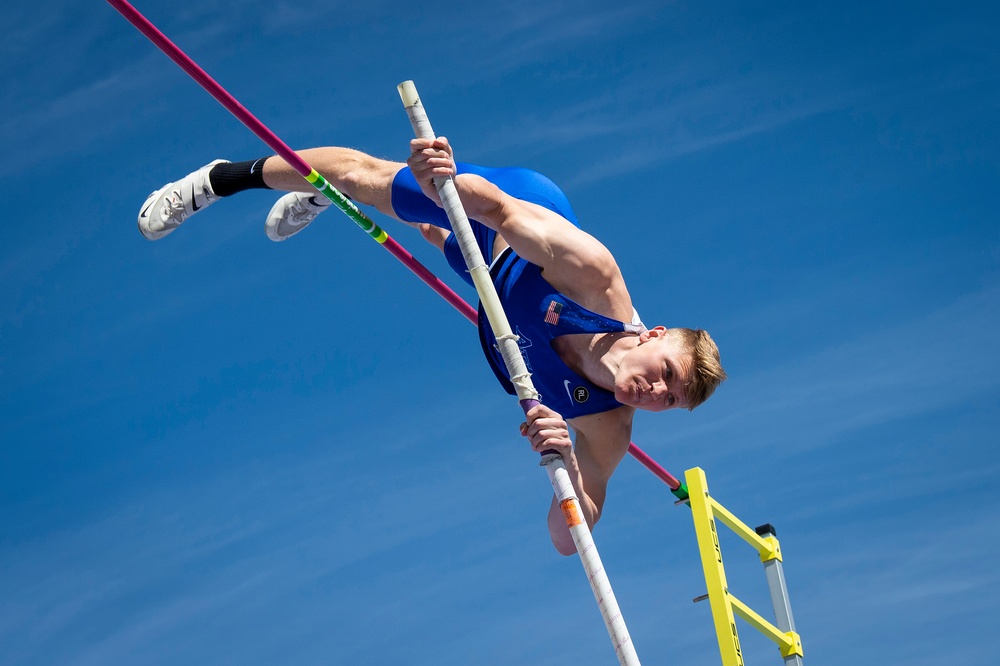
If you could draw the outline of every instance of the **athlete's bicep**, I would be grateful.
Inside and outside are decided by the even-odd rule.
[[[547,280],[558,288],[565,286],[576,291],[606,290],[621,274],[610,251],[594,238],[560,215],[539,205],[512,197],[481,177],[470,174],[462,174],[455,178],[458,190],[469,217],[478,220],[498,233],[519,256],[542,268]]]
[[[558,214],[536,204],[506,197],[497,230],[518,255],[541,267],[551,284],[573,285],[579,288],[604,288],[619,272],[617,265],[609,250],[595,238]]]

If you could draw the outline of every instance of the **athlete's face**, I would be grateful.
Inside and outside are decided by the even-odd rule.
[[[659,411],[688,406],[685,390],[692,364],[690,354],[682,348],[674,336],[668,335],[665,328],[657,327],[640,335],[640,344],[623,356],[615,377],[615,397],[620,403],[649,411]]]

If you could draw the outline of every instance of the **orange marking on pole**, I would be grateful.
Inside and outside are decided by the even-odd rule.
[[[583,523],[583,516],[574,498],[568,498],[559,503],[562,510],[568,527],[572,528]]]

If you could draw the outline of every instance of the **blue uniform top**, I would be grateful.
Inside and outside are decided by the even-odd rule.
[[[552,346],[554,340],[562,335],[619,332],[639,333],[644,329],[637,316],[628,324],[596,313],[580,305],[551,286],[541,274],[541,268],[520,257],[508,249],[497,260],[491,269],[491,276],[514,333],[518,336],[518,344],[533,383],[543,402],[567,419],[611,410],[621,406],[612,392],[598,386],[568,367]],[[515,394],[492,330],[480,305],[479,316],[479,331],[483,350],[497,378],[508,393]]]
[[[492,265],[490,273],[513,332],[519,336],[518,343],[533,383],[543,402],[567,419],[611,410],[621,406],[613,394],[574,372],[562,360],[552,346],[553,339],[567,334],[621,332],[640,333],[644,328],[636,315],[630,323],[621,322],[588,310],[552,287],[541,275],[541,268],[520,257],[508,248]],[[533,171],[519,168],[492,169],[458,162],[458,173],[475,173],[490,181],[510,196],[537,204],[560,215],[578,227],[577,221],[564,194],[552,181]],[[392,205],[398,217],[406,221],[430,223],[445,228],[450,228],[445,212],[423,194],[408,168],[402,168],[395,177],[392,190]],[[479,331],[484,353],[497,378],[508,393],[515,394],[491,328],[480,306]],[[471,285],[471,280],[456,240],[453,234],[445,244],[444,250],[450,266]],[[496,233],[475,220],[470,220],[479,247],[487,259],[492,256]]]

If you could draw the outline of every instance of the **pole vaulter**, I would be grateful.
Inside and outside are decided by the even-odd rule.
[[[255,117],[126,0],[107,0],[110,4],[267,145],[317,190],[333,203],[362,229],[474,324],[478,321],[476,311],[393,239]],[[603,587],[596,585],[591,577],[592,586],[599,602],[610,601],[614,606],[614,611],[604,617],[622,664],[639,664],[623,622],[616,630],[620,617],[609,585],[605,586],[607,598]],[[630,441],[628,450],[638,461],[668,485],[676,496],[683,500],[688,496],[686,487]],[[554,472],[561,467],[561,458],[558,463],[547,467],[559,500],[572,499],[558,490]],[[590,545],[584,548],[597,557],[589,529],[580,515],[580,521]],[[526,386],[531,386],[526,373],[512,372],[511,377],[525,376]],[[524,402],[535,398],[522,397],[522,405],[526,411],[533,405]],[[515,338],[511,337],[509,342],[520,357]],[[575,543],[580,544],[575,530],[571,529]],[[572,486],[566,478],[569,494],[573,494]],[[525,395],[537,396],[532,387]],[[587,568],[587,560],[581,550],[581,556]],[[598,557],[595,564],[600,568],[600,561]],[[519,398],[522,392],[518,387]]]

